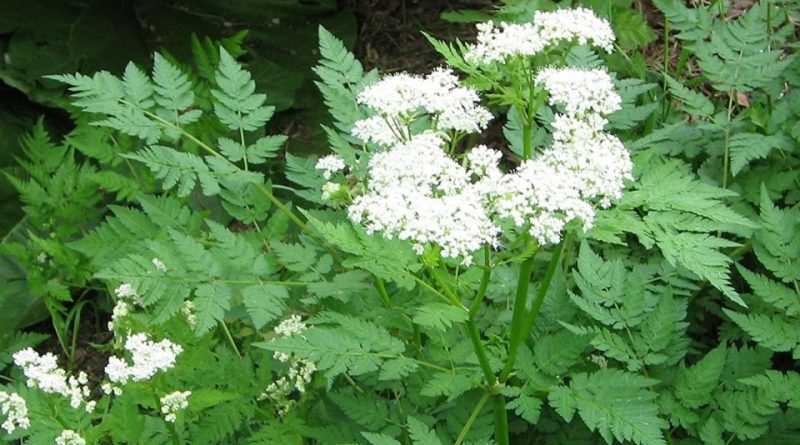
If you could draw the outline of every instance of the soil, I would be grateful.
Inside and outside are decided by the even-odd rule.
[[[439,18],[443,12],[466,9],[481,10],[490,10],[495,2],[488,0],[344,0],[342,5],[355,11],[359,24],[359,33],[354,53],[367,68],[378,68],[384,73],[402,71],[421,73],[429,70],[441,64],[441,58],[435,51],[422,33],[423,31],[439,39],[452,40],[456,38],[469,41],[475,34],[474,25],[445,22]]]

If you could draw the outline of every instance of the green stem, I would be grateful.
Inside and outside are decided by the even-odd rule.
[[[508,375],[513,367],[513,360],[515,360],[516,350],[520,342],[527,304],[527,297],[530,285],[530,280],[533,270],[534,257],[532,256],[523,261],[520,267],[511,325],[509,343],[509,358],[501,374],[501,378]]]
[[[532,155],[532,145],[531,141],[532,125],[526,122],[526,123],[523,127],[523,156],[524,160],[531,159]]]
[[[729,99],[727,109],[727,120],[724,135],[723,169],[722,176],[722,187],[723,189],[727,188],[728,182],[728,177],[730,153],[731,125],[730,120],[732,115],[733,105],[733,98],[735,93],[732,88],[729,93]]]
[[[227,340],[239,359],[241,360],[242,356],[225,322],[221,319],[220,325],[224,333]]]
[[[489,245],[484,245],[484,268],[478,292],[469,309],[469,317],[472,318],[476,315],[486,294],[492,271],[490,259],[491,252]]]
[[[469,319],[466,322],[466,329],[472,343],[474,351],[476,355],[485,378],[489,387],[493,387],[497,382],[496,378],[490,364],[486,350],[480,337],[480,334],[473,320]]]
[[[375,283],[384,305],[386,308],[390,307],[390,298],[384,283],[382,279],[374,275]]]
[[[491,395],[490,391],[484,391],[483,395],[475,406],[469,417],[467,421],[458,435],[454,445],[459,445],[463,442],[482,409],[488,400]]]
[[[556,270],[560,264],[563,256],[564,247],[567,242],[568,234],[563,241],[557,245],[552,254],[545,276],[538,289],[536,299],[533,303],[530,311],[525,320],[523,327],[523,339],[526,333],[530,332],[539,314],[545,298],[549,290],[554,275]]]
[[[425,281],[418,277],[414,276],[414,280],[419,284],[425,288],[436,296],[441,299],[445,302],[451,304],[453,303],[450,298],[447,297]]]
[[[556,269],[560,263],[562,256],[563,248],[567,241],[568,234],[563,241],[556,247],[552,253],[545,276],[538,289],[536,298],[533,303],[530,312],[522,316],[520,323],[520,329],[517,333],[517,337],[512,336],[507,359],[499,379],[501,383],[506,381],[510,375],[514,367],[519,348],[532,328],[540,312],[544,300],[550,287]],[[530,280],[528,277],[528,285]],[[527,285],[525,288],[527,293]]]
[[[431,266],[426,264],[426,267],[430,275],[442,290],[445,294],[449,302],[456,306],[463,308],[466,312],[468,309],[464,307],[454,290],[445,282],[439,274],[437,270],[433,269]]]
[[[509,445],[509,436],[508,421],[507,417],[505,396],[499,393],[494,395],[494,415],[495,437],[495,441],[497,445]]]

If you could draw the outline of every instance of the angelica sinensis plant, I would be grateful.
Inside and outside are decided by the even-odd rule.
[[[790,56],[771,49],[795,34],[792,16],[758,6],[734,21],[710,6],[690,10],[677,2],[657,1],[715,88],[732,96],[708,98],[669,76],[654,84],[619,67],[630,35],[619,22],[624,15],[509,1],[466,42],[429,40],[443,58],[443,65],[424,73],[367,71],[338,38],[320,27],[316,84],[330,115],[321,131],[328,145],[312,152],[278,133],[272,100],[247,70],[241,37],[194,43],[194,63],[186,66],[167,54],[155,54],[151,68],[130,64],[120,76],[107,72],[50,76],[68,87],[76,129],[54,143],[41,122],[25,140],[24,176],[10,178],[26,205],[31,235],[4,248],[28,270],[29,287],[46,301],[65,358],[39,347],[36,333],[0,339],[0,418],[4,441],[37,443],[479,445],[633,443],[639,445],[792,443],[800,434],[798,311],[796,161],[789,149],[761,150],[797,138],[799,82]],[[81,363],[70,338],[94,305],[108,342],[97,346],[100,367]],[[740,89],[773,108],[776,117],[766,118],[754,106],[736,116],[733,97]],[[778,156],[787,169],[772,179],[758,163]],[[768,23],[776,32],[758,40]],[[775,61],[767,70],[757,60]]]

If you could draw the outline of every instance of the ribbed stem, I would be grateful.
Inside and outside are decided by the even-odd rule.
[[[503,394],[498,393],[493,396],[494,402],[494,413],[495,435],[495,441],[497,445],[509,445],[509,435],[508,422],[505,397]]]

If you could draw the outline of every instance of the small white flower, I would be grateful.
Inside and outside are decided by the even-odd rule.
[[[162,413],[166,422],[174,423],[177,419],[177,414],[188,407],[188,398],[191,394],[191,391],[175,391],[160,398],[161,408]]]
[[[167,268],[164,262],[161,260],[157,258],[153,258],[152,261],[153,264],[159,272],[166,272]]]
[[[307,325],[304,323],[299,315],[292,314],[275,327],[274,331],[276,335],[284,337],[289,337],[300,334],[307,329]]]
[[[177,357],[182,351],[182,347],[166,339],[156,342],[151,341],[146,334],[140,333],[129,336],[125,343],[125,349],[131,354],[132,364],[122,359],[115,357],[110,357],[105,372],[110,381],[115,384],[124,385],[130,381],[137,382],[147,380],[154,376],[157,372],[171,369],[175,364]]]
[[[259,400],[269,399],[275,404],[279,416],[284,417],[296,403],[290,396],[295,391],[301,393],[305,392],[306,387],[311,381],[317,366],[312,362],[286,353],[275,351],[273,357],[278,361],[289,364],[287,375],[271,383],[259,397]],[[308,328],[298,315],[293,314],[275,327],[275,334],[280,337],[290,337],[302,334]]]
[[[195,329],[197,322],[197,315],[196,317],[194,302],[191,300],[185,300],[181,307],[181,313],[185,318],[189,326],[193,329]]]
[[[30,427],[30,421],[28,417],[28,410],[26,402],[19,394],[0,391],[0,412],[6,419],[0,426],[10,435],[18,428],[26,429]]]
[[[442,256],[452,258],[461,256],[465,264],[471,263],[471,253],[485,244],[496,245],[499,229],[490,219],[485,203],[483,188],[470,182],[470,172],[447,155],[442,148],[446,142],[433,133],[424,133],[413,137],[410,141],[395,145],[390,150],[372,155],[369,166],[369,180],[366,193],[356,197],[348,209],[349,216],[354,222],[362,224],[369,233],[380,232],[387,238],[397,238],[410,241],[417,252],[421,253],[427,244],[436,244],[442,248]]]
[[[550,103],[564,106],[568,115],[575,116],[584,116],[588,113],[607,115],[621,109],[621,97],[615,92],[613,81],[610,75],[603,69],[557,68],[546,68],[538,73],[536,77],[536,83],[543,83],[550,96]]]
[[[137,293],[133,286],[128,283],[123,283],[114,290],[115,295],[119,298],[124,299],[128,297],[136,297]]]
[[[118,321],[123,318],[130,314],[131,310],[131,305],[124,300],[118,300],[115,305],[113,309],[111,319],[108,323],[108,330],[113,331]]]
[[[55,440],[55,445],[86,445],[86,440],[80,436],[77,432],[68,429],[63,431]]]
[[[352,135],[365,142],[377,144],[381,146],[389,146],[403,140],[404,138],[405,129],[395,124],[391,124],[387,118],[380,116],[372,116],[355,122],[354,127],[351,131]]]
[[[326,182],[322,188],[322,194],[321,196],[323,200],[331,200],[334,194],[336,194],[341,188],[341,184],[330,182]]]
[[[352,134],[365,142],[372,142],[385,147],[410,139],[407,126],[422,113],[429,114],[437,130],[453,130],[466,133],[475,133],[485,128],[492,117],[491,113],[480,104],[480,97],[474,89],[462,86],[450,69],[438,68],[426,76],[403,73],[389,75],[364,89],[358,96],[358,102],[374,110],[378,114],[355,122]]]
[[[536,55],[551,47],[563,42],[574,42],[581,45],[592,44],[608,52],[612,52],[615,36],[609,22],[596,16],[593,11],[583,8],[549,11],[536,11],[531,23],[516,24],[501,22],[498,27],[491,21],[477,25],[477,43],[468,47],[465,58],[473,63],[484,63],[501,62],[512,56],[521,56],[528,57]]]
[[[101,385],[101,389],[104,394],[109,395],[113,395],[118,396],[122,394],[122,388],[119,387],[111,384],[112,383],[107,382],[103,382]]]
[[[31,348],[26,348],[14,354],[13,358],[16,365],[22,369],[24,374],[27,379],[26,383],[29,388],[37,388],[43,392],[51,394],[57,394],[70,399],[70,406],[77,409],[82,403],[86,404],[91,392],[86,385],[88,378],[84,372],[80,372],[77,377],[67,375],[66,371],[58,367],[57,358],[51,353],[40,355]]]
[[[342,171],[346,168],[346,164],[342,158],[336,155],[329,155],[319,159],[316,164],[315,168],[323,171],[323,177],[328,180],[336,173]]]

